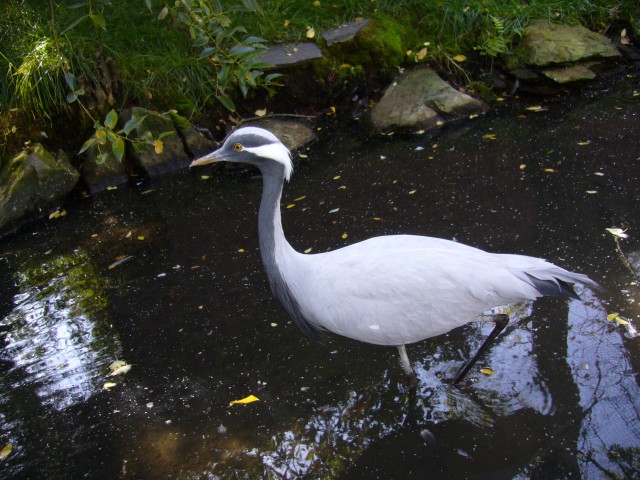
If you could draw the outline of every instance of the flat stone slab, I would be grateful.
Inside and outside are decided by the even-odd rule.
[[[337,43],[340,43],[348,41],[354,38],[360,30],[368,24],[369,20],[367,19],[360,19],[351,21],[335,29],[325,31],[321,34],[327,45],[329,47]]]
[[[589,80],[593,79],[597,76],[593,71],[586,67],[581,65],[574,65],[570,66],[543,70],[542,74],[559,84],[563,84],[583,80]]]
[[[272,69],[295,66],[311,62],[318,59],[322,58],[322,53],[319,47],[314,42],[306,42],[302,43],[290,43],[274,45],[269,46],[266,52],[257,58],[258,61],[270,64]]]

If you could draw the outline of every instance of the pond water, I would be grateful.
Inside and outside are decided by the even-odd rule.
[[[357,126],[324,126],[319,143],[306,151],[283,195],[283,225],[291,244],[299,250],[326,251],[375,235],[410,233],[448,238],[493,251],[537,255],[600,281],[605,292],[577,288],[582,300],[548,299],[513,307],[511,324],[458,388],[448,383],[461,363],[472,354],[493,326],[475,323],[407,348],[421,383],[412,396],[394,349],[367,345],[333,336],[325,346],[306,341],[271,295],[258,252],[256,215],[262,183],[254,170],[228,169],[185,171],[104,192],[65,206],[66,216],[30,225],[0,243],[0,449],[12,448],[0,465],[3,478],[342,478],[637,478],[640,459],[640,338],[633,338],[632,327],[640,324],[640,146],[640,88],[633,72],[604,88],[595,86],[579,95],[505,100],[486,116],[445,128],[434,136],[417,135],[366,138]],[[119,359],[132,366],[124,375],[110,376],[109,365]],[[628,228],[629,238],[616,240],[607,227]],[[231,407],[229,402],[254,394],[260,401]],[[606,319],[613,312],[632,322],[630,326]]]

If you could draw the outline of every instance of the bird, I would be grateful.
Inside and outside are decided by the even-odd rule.
[[[406,351],[406,345],[440,335],[473,321],[487,320],[490,312],[497,307],[544,296],[579,298],[571,285],[577,283],[600,290],[600,285],[583,274],[571,272],[542,259],[524,255],[492,253],[454,241],[433,237],[405,234],[378,236],[334,250],[314,254],[297,252],[286,239],[281,220],[281,198],[285,181],[290,181],[293,169],[290,151],[273,133],[258,127],[241,127],[231,133],[220,148],[193,161],[190,166],[195,167],[218,162],[227,162],[252,165],[262,172],[263,186],[258,215],[259,249],[272,292],[305,336],[312,340],[323,341],[329,332],[370,344],[398,347],[401,365],[413,388],[418,381]],[[508,314],[498,313],[490,316],[496,325],[473,357],[460,368],[452,381],[456,384],[460,382],[509,321]]]

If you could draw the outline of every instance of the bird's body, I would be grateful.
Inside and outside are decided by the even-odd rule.
[[[569,283],[580,283],[597,288],[597,284],[584,275],[570,272],[541,259],[520,255],[495,254],[452,241],[431,237],[408,235],[379,236],[326,253],[302,254],[293,249],[284,236],[280,213],[280,201],[284,180],[290,178],[292,167],[288,150],[268,131],[248,126],[233,133],[219,150],[193,162],[195,166],[222,160],[256,165],[263,173],[263,192],[259,215],[260,250],[273,293],[307,336],[318,339],[325,330],[353,339],[373,344],[399,346],[405,372],[413,374],[403,346],[442,334],[478,318],[491,308],[524,300],[533,300],[544,295],[577,297]],[[477,360],[477,355],[466,367],[465,372]]]

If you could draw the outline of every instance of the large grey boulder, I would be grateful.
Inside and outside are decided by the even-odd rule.
[[[489,108],[484,102],[454,89],[431,70],[419,69],[402,74],[388,87],[380,101],[371,111],[369,117],[369,121],[372,131],[379,132],[395,129],[420,128],[431,128],[441,124],[446,121],[456,120],[470,115],[486,112]]]
[[[61,151],[55,156],[49,152],[40,144],[36,143],[10,160],[0,171],[0,237],[5,228],[17,224],[24,217],[31,215],[42,215],[42,210],[63,199],[76,185],[79,179],[79,173],[71,164],[67,155]]]
[[[503,61],[507,70],[518,79],[526,81],[550,79],[559,84],[591,79],[596,76],[592,68],[602,62],[620,57],[620,53],[609,39],[602,35],[591,31],[581,26],[558,25],[547,22],[538,22],[526,28],[523,37],[510,54],[504,57]]]

